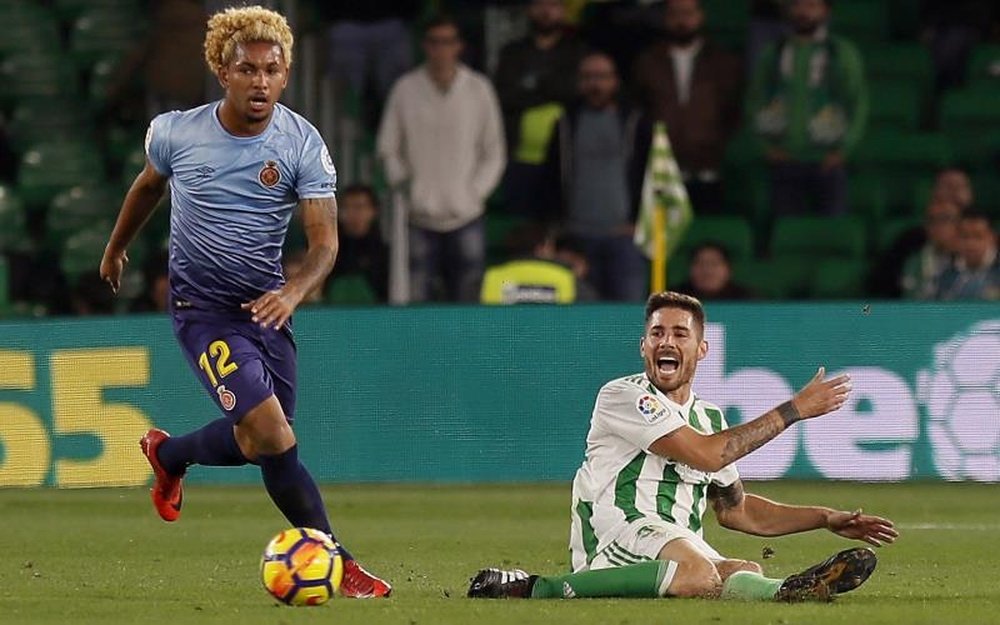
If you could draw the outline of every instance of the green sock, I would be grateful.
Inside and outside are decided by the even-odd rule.
[[[531,598],[585,598],[608,597],[639,598],[653,598],[661,596],[661,586],[672,563],[667,561],[650,561],[620,567],[575,573],[562,576],[538,577],[532,589]]]
[[[755,572],[740,571],[730,575],[723,584],[722,599],[751,600],[772,600],[784,581],[783,579],[777,579],[767,578]]]

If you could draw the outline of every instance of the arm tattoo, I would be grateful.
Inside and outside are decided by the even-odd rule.
[[[718,486],[711,482],[708,487],[708,496],[717,514],[721,511],[739,506],[743,502],[744,496],[744,489],[741,480],[738,480],[729,486],[723,487]]]
[[[727,465],[747,455],[775,437],[785,429],[783,420],[775,409],[752,421],[724,431],[727,438],[722,454],[723,464]]]
[[[784,422],[786,429],[794,423],[802,419],[801,415],[794,405],[792,401],[786,401],[775,409]]]

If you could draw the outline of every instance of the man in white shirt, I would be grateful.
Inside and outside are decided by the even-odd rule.
[[[691,296],[670,292],[651,295],[646,306],[646,329],[639,346],[646,372],[610,381],[599,391],[588,435],[586,457],[574,480],[571,540],[573,574],[545,578],[518,570],[483,569],[472,579],[469,597],[573,598],[578,597],[689,597],[797,601],[827,599],[860,586],[876,567],[876,554],[868,548],[850,548],[809,569],[784,579],[765,578],[758,563],[723,556],[702,537],[702,516],[710,503],[722,527],[760,536],[777,536],[824,528],[841,536],[878,546],[893,542],[898,534],[888,519],[822,507],[785,505],[745,492],[734,462],[765,444],[796,422],[836,411],[846,402],[852,386],[847,374],[826,380],[823,367],[795,397],[752,421],[729,429],[719,408],[695,396],[690,389],[698,362],[707,355],[708,345],[704,338],[705,317],[701,303]]]
[[[415,302],[431,299],[437,279],[443,283],[445,299],[456,301],[477,301],[485,259],[485,240],[483,220],[485,201],[496,186],[505,166],[506,152],[501,114],[497,98],[489,79],[459,62],[462,44],[456,22],[444,17],[430,21],[424,31],[425,64],[401,77],[390,93],[378,134],[377,147],[389,184],[405,188],[409,206],[410,236],[411,297]]]

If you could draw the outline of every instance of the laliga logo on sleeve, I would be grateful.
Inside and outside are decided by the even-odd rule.
[[[227,389],[225,385],[221,385],[217,388],[217,392],[220,402],[220,403],[224,410],[231,411],[236,407],[236,397],[234,393]]]
[[[335,166],[331,156],[327,147],[324,145],[322,150],[321,157],[321,163],[324,170],[327,174],[331,176],[335,174]]]
[[[655,397],[648,394],[644,394],[637,399],[636,406],[638,411],[648,423],[653,423],[665,416],[667,413],[667,408]]]
[[[281,176],[280,171],[277,166],[279,164],[273,160],[267,160],[264,164],[258,175],[259,182],[266,188],[270,188],[276,185],[280,180]]]

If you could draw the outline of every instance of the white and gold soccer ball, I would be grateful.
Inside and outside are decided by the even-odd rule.
[[[310,606],[323,604],[334,596],[339,588],[343,575],[343,560],[339,546],[326,533],[310,528],[293,528],[281,532],[268,543],[261,560],[261,576],[264,587],[272,596],[286,604],[297,606]]]

